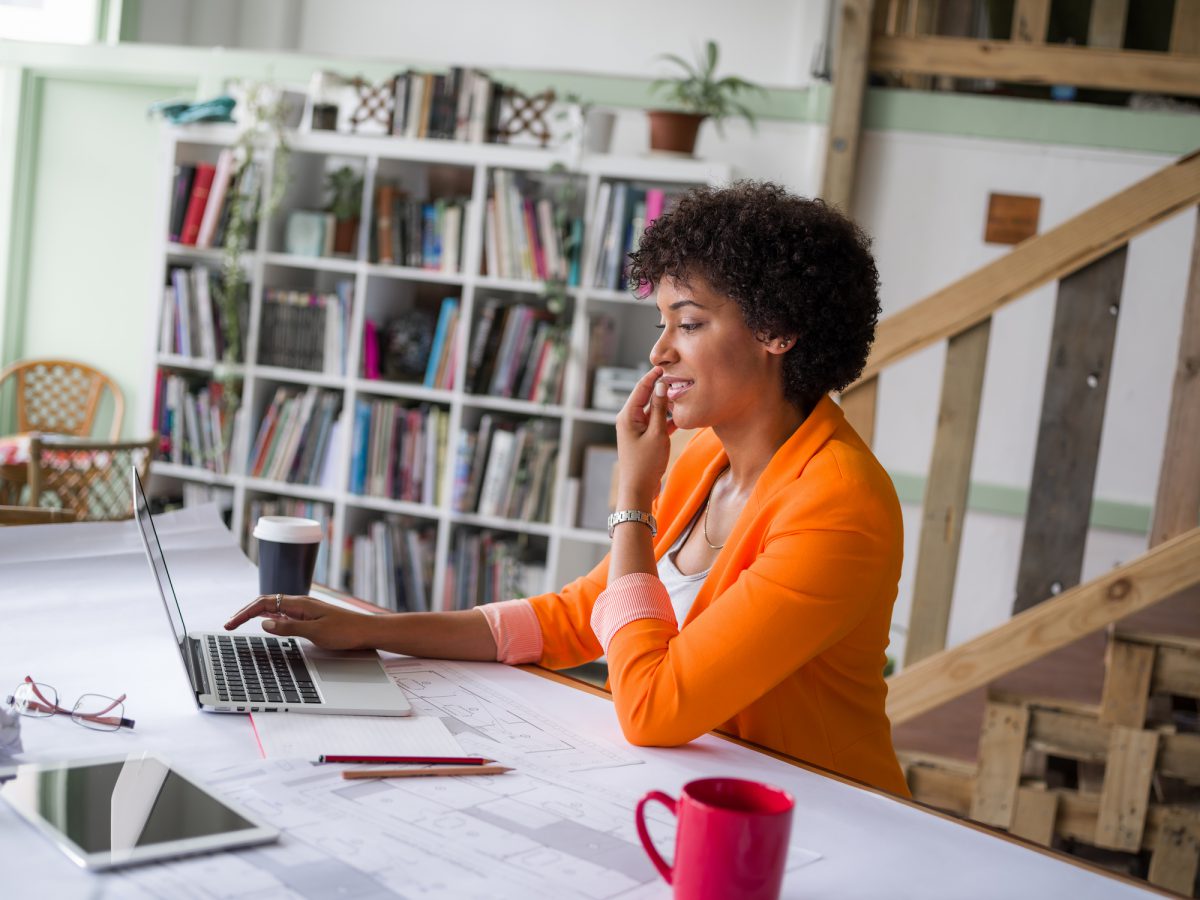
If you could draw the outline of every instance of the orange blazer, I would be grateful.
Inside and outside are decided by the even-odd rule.
[[[635,745],[681,745],[715,728],[905,797],[908,791],[892,745],[890,724],[885,712],[885,651],[902,559],[901,510],[889,475],[827,396],[767,464],[683,624],[643,617],[622,626],[610,640],[607,657],[616,710],[624,735]],[[607,584],[608,558],[559,592],[529,598],[543,636],[542,664],[552,668],[572,667],[597,658],[603,651],[590,625],[591,610]],[[654,506],[660,530],[654,542],[656,559],[666,552],[699,511],[728,458],[712,429],[703,429],[686,445]]]

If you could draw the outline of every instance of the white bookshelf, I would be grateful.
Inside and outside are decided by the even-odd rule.
[[[154,490],[166,481],[218,486],[233,491],[232,529],[240,538],[245,535],[250,501],[260,496],[322,501],[332,506],[332,540],[329,575],[332,586],[344,589],[340,552],[348,535],[361,533],[370,520],[391,513],[425,522],[436,529],[434,608],[444,594],[453,531],[462,527],[528,537],[533,555],[544,554],[544,590],[551,590],[595,564],[607,549],[607,534],[576,527],[574,511],[563,500],[568,479],[579,479],[584,445],[615,442],[615,412],[583,408],[589,317],[602,311],[618,321],[618,365],[642,366],[655,339],[657,314],[652,302],[588,284],[596,261],[583,258],[580,286],[567,288],[570,341],[560,403],[542,404],[466,392],[466,352],[457,354],[453,391],[360,377],[365,310],[391,302],[403,305],[442,289],[460,300],[459,347],[469,347],[475,316],[482,300],[494,296],[514,302],[539,303],[544,284],[480,274],[484,248],[484,212],[491,171],[502,168],[527,175],[574,178],[583,201],[584,250],[601,182],[618,181],[675,189],[728,182],[733,174],[729,165],[687,158],[588,156],[576,161],[559,152],[491,144],[354,136],[326,133],[289,135],[291,182],[281,208],[258,222],[255,248],[242,257],[250,298],[245,364],[232,365],[157,352],[163,287],[173,266],[202,264],[219,270],[223,253],[167,242],[174,164],[212,160],[237,137],[229,125],[165,129],[157,233],[163,244],[152,290],[153,349],[139,421],[152,422],[156,372],[159,368],[184,375],[241,378],[243,407],[251,411],[232,451],[228,475],[168,462],[153,463]],[[447,488],[436,506],[350,493],[349,486],[353,409],[360,396],[435,403],[449,413],[448,445],[436,475],[443,486],[451,485],[459,425],[487,412],[549,420],[558,430],[559,449],[553,474],[554,494],[550,522],[528,522],[455,511]],[[376,181],[399,176],[418,186],[433,174],[470,184],[459,274],[372,262],[372,225]],[[279,383],[302,388],[311,384],[340,392],[344,422],[332,460],[334,489],[280,482],[247,475],[247,458],[262,412]],[[339,279],[354,279],[347,352],[347,375],[336,375],[256,364],[263,295],[279,279],[323,290]],[[283,228],[289,208],[314,208],[321,195],[321,173],[344,162],[360,168],[364,182],[363,205],[355,258],[302,257],[283,252]],[[272,154],[263,154],[264,188],[271,183]]]

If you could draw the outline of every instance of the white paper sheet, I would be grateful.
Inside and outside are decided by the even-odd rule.
[[[465,756],[464,751],[441,719],[433,716],[385,717],[257,713],[251,717],[264,757],[274,759],[299,759],[315,761],[322,755],[432,756]]]

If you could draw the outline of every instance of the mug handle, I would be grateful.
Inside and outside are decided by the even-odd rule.
[[[668,884],[672,884],[673,867],[668,865],[654,846],[645,823],[644,808],[648,802],[655,800],[667,807],[672,814],[677,816],[677,801],[665,793],[658,791],[650,791],[638,802],[635,815],[638,834],[640,841],[655,867]]]

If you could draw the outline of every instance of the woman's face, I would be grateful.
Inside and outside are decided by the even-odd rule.
[[[701,277],[691,277],[687,286],[668,276],[661,280],[657,293],[661,333],[649,355],[650,362],[663,368],[673,420],[681,429],[732,424],[753,413],[760,399],[782,394],[777,341],[769,345],[758,339],[746,325],[737,302],[714,291]]]

